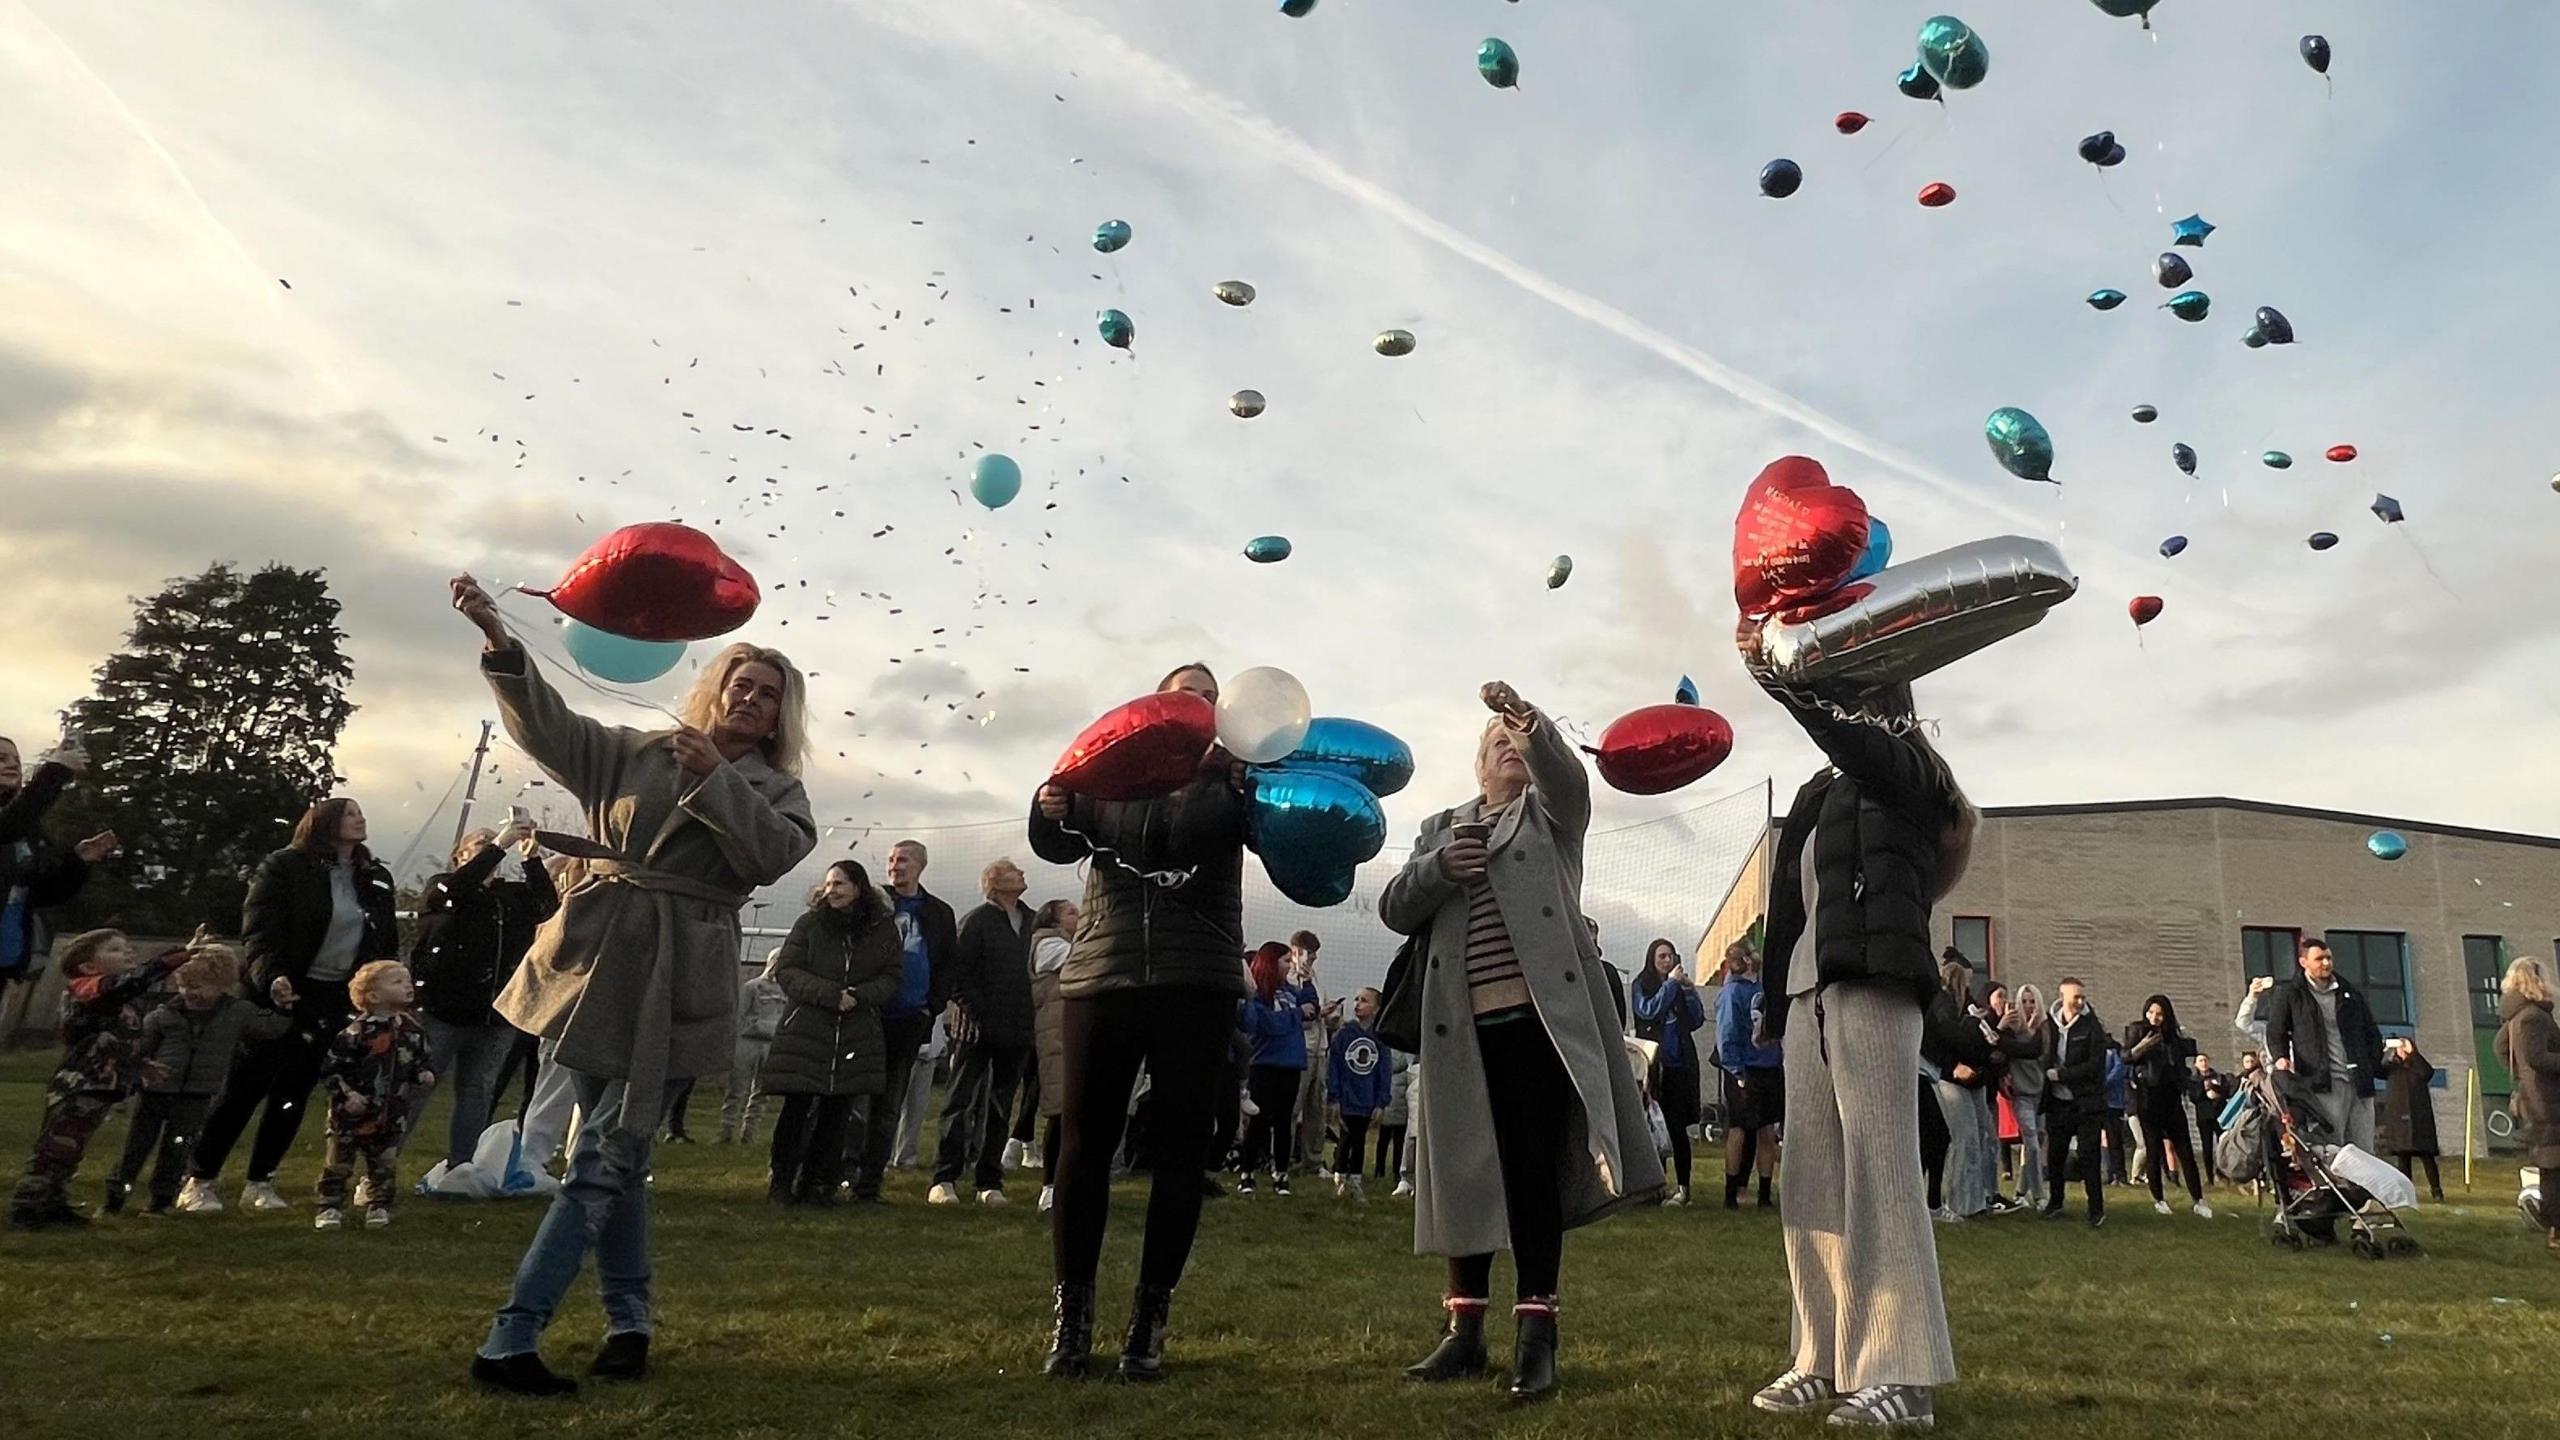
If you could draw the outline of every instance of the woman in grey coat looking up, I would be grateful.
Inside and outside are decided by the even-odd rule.
[[[1584,838],[1590,815],[1589,783],[1581,761],[1547,718],[1498,681],[1480,693],[1494,717],[1480,741],[1475,770],[1480,796],[1425,821],[1412,857],[1380,897],[1379,916],[1392,930],[1423,939],[1421,1067],[1412,1106],[1429,1121],[1415,1139],[1416,1251],[1449,1257],[1444,1339],[1408,1376],[1430,1382],[1479,1375],[1488,1366],[1483,1331],[1494,1251],[1512,1249],[1517,1272],[1516,1342],[1510,1394],[1525,1400],[1555,1386],[1558,1296],[1563,1232],[1660,1193],[1664,1178],[1616,1022],[1615,999],[1580,911]]]
[[[562,900],[496,1004],[509,1024],[555,1043],[556,1062],[571,1078],[584,1120],[559,1191],[520,1262],[511,1292],[471,1366],[475,1380],[516,1394],[564,1394],[577,1388],[539,1359],[537,1340],[594,1248],[608,1333],[590,1372],[603,1379],[636,1380],[646,1374],[652,1315],[646,1183],[652,1142],[665,1101],[686,1079],[728,1070],[736,1027],[739,912],[756,887],[776,883],[815,848],[816,830],[798,773],[805,738],[803,677],[780,652],[737,643],[710,657],[682,703],[678,728],[645,732],[607,726],[572,712],[507,630],[489,596],[467,574],[451,581],[452,603],[487,639],[480,663],[510,738],[581,804],[591,839],[563,877]]]

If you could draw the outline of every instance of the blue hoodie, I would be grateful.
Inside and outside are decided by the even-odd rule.
[[[1720,990],[1717,1006],[1717,1030],[1719,1063],[1726,1072],[1783,1067],[1783,1044],[1753,1045],[1752,1031],[1763,987],[1758,979],[1736,976],[1728,978]]]
[[[1371,1030],[1354,1020],[1343,1023],[1331,1042],[1327,1097],[1346,1117],[1375,1115],[1386,1108],[1393,1098],[1394,1075],[1387,1051]]]
[[[2104,1089],[2107,1107],[2112,1111],[2123,1112],[2128,1108],[2128,1086],[2129,1068],[2120,1050],[2110,1049],[2106,1052]]]
[[[1251,1044],[1251,1065],[1303,1070],[1307,1067],[1307,1051],[1302,1023],[1295,997],[1283,986],[1275,1002],[1266,1004],[1250,996],[1239,1002],[1239,1027]]]

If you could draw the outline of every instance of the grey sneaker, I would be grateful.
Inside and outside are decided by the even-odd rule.
[[[1775,1414],[1801,1414],[1832,1404],[1839,1398],[1833,1382],[1828,1378],[1810,1375],[1792,1368],[1753,1395],[1751,1402],[1754,1407]]]
[[[1850,1396],[1828,1418],[1828,1423],[1835,1426],[1879,1428],[1934,1428],[1934,1411],[1932,1393],[1927,1387],[1896,1385],[1869,1387]]]

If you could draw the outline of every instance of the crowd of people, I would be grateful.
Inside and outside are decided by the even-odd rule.
[[[655,1323],[646,1180],[655,1144],[689,1142],[684,1112],[698,1082],[722,1085],[717,1142],[753,1144],[767,1119],[768,1198],[777,1205],[882,1204],[885,1172],[911,1163],[938,1063],[950,1070],[927,1201],[1005,1205],[1008,1176],[1038,1165],[1055,1270],[1047,1374],[1073,1380],[1095,1372],[1096,1291],[1114,1174],[1144,1173],[1150,1191],[1118,1376],[1157,1380],[1203,1205],[1227,1190],[1284,1196],[1310,1172],[1348,1202],[1375,1180],[1413,1205],[1414,1249],[1446,1265],[1438,1344],[1405,1372],[1422,1383],[1486,1375],[1494,1263],[1513,1257],[1511,1396],[1531,1400],[1556,1388],[1566,1234],[1633,1205],[1689,1203],[1695,1134],[1722,1127],[1725,1208],[1777,1209],[1793,1295],[1789,1365],[1752,1403],[1862,1426],[1926,1425],[1955,1369],[1931,1225],[2064,1209],[2075,1177],[2097,1226],[2111,1185],[2144,1184],[2164,1215],[2174,1186],[2209,1220],[2218,1130],[2242,1088],[2264,1081],[2441,1193],[2427,1057],[2382,1030],[2317,938],[2303,941],[2292,977],[2254,982],[2232,1023],[2248,1039],[2237,1074],[2221,1072],[2164,994],[2119,1031],[2100,1019],[2079,979],[2011,988],[1930,947],[1929,912],[1964,870],[1976,813],[1911,716],[1907,687],[1866,694],[1857,713],[1771,687],[1828,760],[1784,816],[1766,925],[1716,958],[1711,1001],[1672,940],[1654,940],[1630,982],[1605,961],[1580,899],[1590,782],[1554,723],[1505,684],[1486,685],[1472,796],[1431,816],[1377,910],[1409,947],[1386,987],[1326,995],[1317,934],[1245,943],[1242,768],[1215,747],[1174,795],[1113,802],[1042,785],[1027,820],[1032,852],[1086,869],[1083,894],[1032,905],[1018,864],[988,864],[965,916],[925,888],[927,846],[899,841],[877,877],[857,858],[834,860],[781,944],[742,980],[739,910],[812,853],[801,674],[779,651],[733,644],[702,670],[673,731],[618,730],[571,712],[467,575],[451,598],[482,635],[481,667],[509,733],[584,809],[587,837],[538,836],[524,819],[466,835],[428,887],[408,945],[356,802],[322,800],[255,874],[237,931],[146,956],[113,929],[64,943],[63,1054],[9,1219],[22,1229],[89,1225],[70,1188],[99,1123],[130,1098],[134,1114],[102,1208],[119,1213],[148,1165],[146,1216],[218,1211],[228,1156],[256,1120],[237,1203],[254,1212],[291,1208],[275,1177],[320,1089],[326,1131],[313,1228],[391,1224],[402,1152],[433,1089],[453,1098],[436,1181],[487,1163],[489,1134],[530,1167],[566,1162],[470,1370],[486,1386],[531,1395],[573,1392],[537,1343],[592,1251],[609,1326],[592,1377],[644,1377]],[[0,740],[0,980],[18,992],[51,950],[42,918],[115,850],[111,834],[58,850],[40,822],[85,761],[69,744],[28,775]],[[2501,1052],[2517,1075],[2534,1160],[2560,1162],[2560,1046],[2547,967],[2521,959],[2507,971]],[[1216,676],[1190,663],[1159,683],[1216,700]],[[509,1121],[499,1098],[520,1076],[525,1096]],[[1389,1044],[1390,1010],[1415,1038]]]

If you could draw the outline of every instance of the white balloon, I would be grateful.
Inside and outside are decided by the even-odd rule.
[[[1251,764],[1267,764],[1281,760],[1298,749],[1305,739],[1312,721],[1312,705],[1304,686],[1290,673],[1273,667],[1254,667],[1231,677],[1221,689],[1217,710],[1217,735],[1221,744],[1238,759]]]

